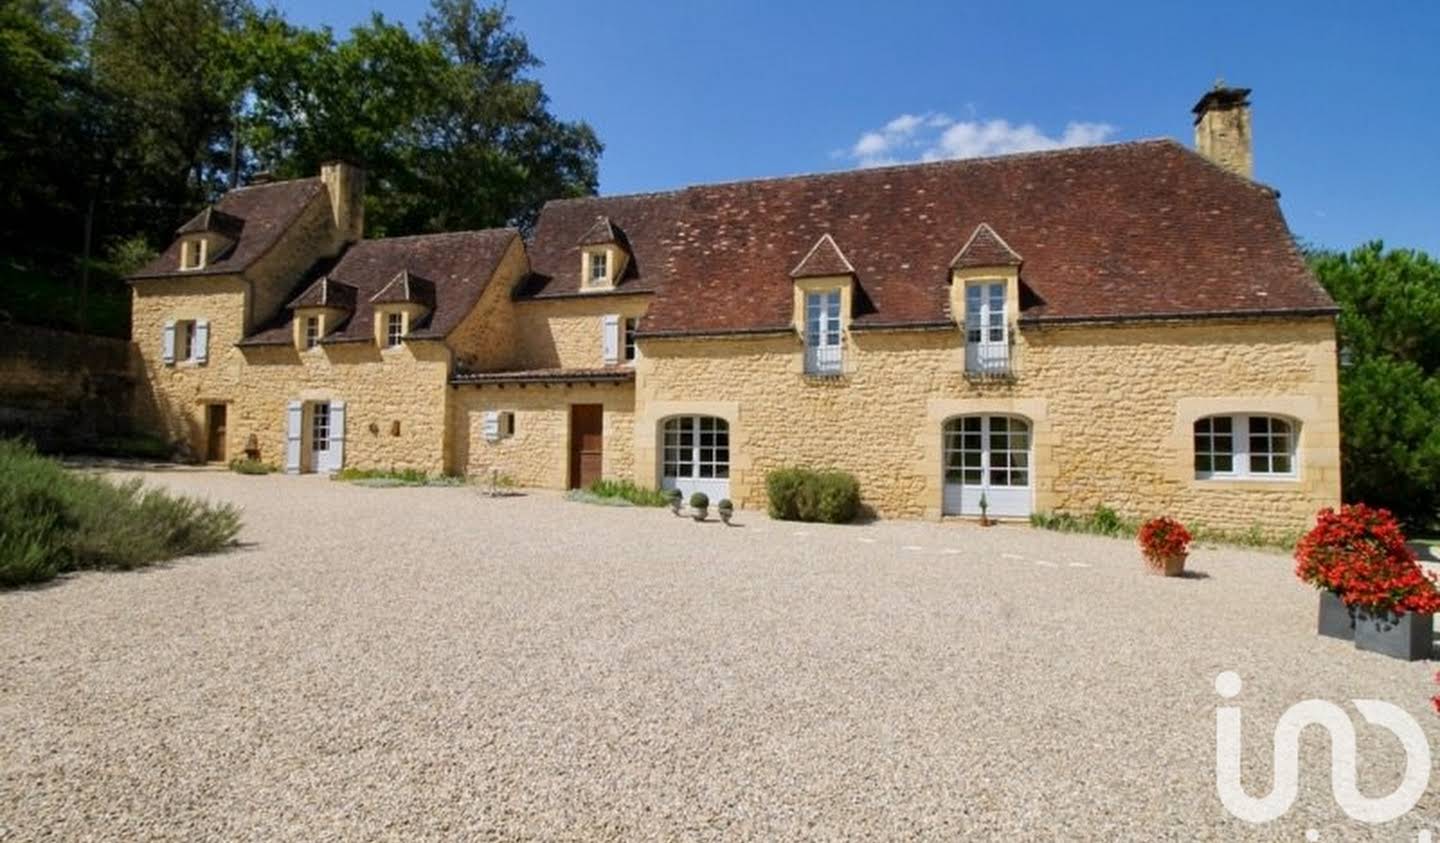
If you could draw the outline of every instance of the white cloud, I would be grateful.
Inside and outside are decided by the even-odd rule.
[[[942,113],[929,112],[922,114],[903,114],[891,120],[878,130],[864,132],[853,146],[841,154],[863,167],[879,166],[907,161],[924,161],[974,157],[1099,144],[1110,138],[1116,132],[1114,125],[1098,122],[1069,122],[1058,137],[1044,134],[1034,123],[1013,124],[1003,119],[957,121]]]

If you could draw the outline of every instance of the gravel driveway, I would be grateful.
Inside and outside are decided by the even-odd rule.
[[[1328,741],[1320,729],[1306,730],[1299,801],[1284,818],[1258,828],[1230,818],[1215,793],[1215,676],[1226,669],[1240,673],[1248,792],[1269,792],[1271,733],[1279,713],[1306,697],[1386,699],[1413,714],[1440,750],[1440,720],[1429,709],[1432,666],[1393,661],[1314,636],[1315,595],[1295,582],[1285,556],[1228,549],[1198,549],[1190,563],[1203,576],[1171,580],[1144,576],[1131,543],[1005,527],[903,522],[844,527],[779,523],[741,512],[738,527],[693,523],[662,510],[592,507],[543,493],[493,500],[466,488],[366,489],[315,478],[245,477],[211,470],[148,473],[151,481],[245,506],[244,548],[142,572],[80,574],[47,587],[0,594],[0,838],[109,839],[952,839],[962,835],[1035,839],[1260,839],[1415,840],[1420,828],[1440,826],[1440,780],[1409,816],[1378,828],[1350,821],[1329,796]],[[1404,754],[1387,733],[1358,722],[1361,790],[1378,797],[1399,784]]]

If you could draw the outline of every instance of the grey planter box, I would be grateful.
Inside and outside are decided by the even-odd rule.
[[[1431,655],[1434,633],[1434,615],[1409,613],[1398,615],[1391,613],[1372,614],[1363,609],[1357,609],[1355,617],[1355,645],[1357,649],[1379,653],[1403,660],[1412,661],[1428,659]]]
[[[1355,618],[1353,610],[1346,606],[1338,595],[1332,591],[1322,590],[1319,594],[1318,635],[1344,640],[1355,640]]]

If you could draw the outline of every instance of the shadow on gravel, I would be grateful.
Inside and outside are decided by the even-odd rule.
[[[1211,575],[1204,571],[1199,570],[1185,569],[1178,577],[1182,579],[1207,580],[1211,578]]]

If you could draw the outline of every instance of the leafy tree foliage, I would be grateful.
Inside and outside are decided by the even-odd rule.
[[[1423,253],[1409,250],[1385,250],[1381,242],[1371,242],[1348,253],[1311,253],[1311,268],[1341,308],[1339,328],[1342,351],[1341,387],[1342,455],[1346,499],[1387,507],[1416,528],[1432,528],[1440,516],[1440,263]]]
[[[117,301],[124,297],[118,277],[148,250],[164,244],[196,207],[261,169],[283,178],[314,175],[322,161],[340,157],[356,160],[368,169],[367,228],[376,237],[532,222],[543,200],[594,192],[600,144],[587,124],[556,119],[540,84],[530,74],[541,65],[504,11],[472,0],[438,0],[416,31],[376,15],[341,39],[328,29],[301,28],[247,0],[85,0],[78,15],[65,0],[0,0],[0,281],[61,278],[60,293],[9,298],[0,283],[0,316],[33,317],[21,302],[71,301],[92,269]]]

